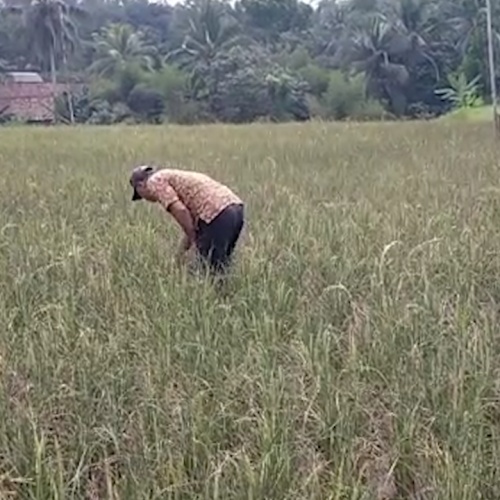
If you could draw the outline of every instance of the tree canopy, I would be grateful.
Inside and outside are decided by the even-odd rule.
[[[204,121],[242,122],[256,120],[303,120],[315,116],[327,119],[379,119],[383,117],[422,117],[438,115],[458,106],[472,106],[488,101],[490,89],[487,55],[485,0],[322,0],[314,7],[300,0],[187,0],[174,6],[145,0],[0,0],[0,72],[30,70],[38,71],[52,82],[77,82],[81,84],[71,98],[59,103],[61,117],[71,115],[71,120],[110,124],[121,120],[189,122]],[[492,0],[495,52],[500,51],[500,0]]]

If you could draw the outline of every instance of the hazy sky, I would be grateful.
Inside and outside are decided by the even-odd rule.
[[[172,4],[172,5],[180,2],[184,0],[162,0],[165,1],[167,3]],[[304,2],[309,3],[313,5],[317,3],[320,0],[303,0]]]

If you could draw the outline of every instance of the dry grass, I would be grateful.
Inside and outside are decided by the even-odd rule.
[[[497,155],[488,125],[419,124],[309,125],[173,128],[3,129],[0,147],[0,374],[0,498],[37,499],[376,499],[491,499],[500,498],[500,340],[498,318],[500,255],[500,185]],[[177,270],[171,259],[180,235],[176,225],[155,206],[131,203],[127,175],[134,163],[169,161],[210,173],[234,187],[247,201],[248,225],[239,251],[229,299],[219,299],[210,285]]]

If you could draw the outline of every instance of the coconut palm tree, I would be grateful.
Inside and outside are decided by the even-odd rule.
[[[218,56],[226,53],[232,48],[246,41],[250,43],[249,39],[240,33],[240,26],[228,8],[227,4],[218,0],[193,0],[187,3],[187,8],[183,9],[184,17],[179,24],[179,28],[187,32],[180,47],[168,53],[165,58],[165,63],[174,62],[182,69],[189,72],[190,76],[188,84],[192,96],[199,99],[208,94],[207,77],[210,73]]]
[[[201,0],[191,3],[187,14],[186,24],[187,32],[181,46],[167,55],[167,60],[176,60],[183,68],[192,69],[196,66],[203,65],[209,66],[218,54],[229,49],[237,44],[242,43],[244,39],[240,34],[240,27],[234,18],[228,14],[226,5],[218,0]]]
[[[67,4],[62,0],[35,0],[22,7],[13,7],[8,10],[12,12],[17,12],[23,15],[25,29],[27,36],[28,47],[38,64],[43,68],[49,68],[51,79],[54,86],[57,82],[57,73],[60,66],[66,66],[68,55],[74,51],[79,41],[76,19],[85,17],[85,11],[79,7]]]
[[[350,26],[352,17],[356,14],[351,3],[347,2],[339,3],[335,0],[321,0],[312,17],[312,31],[313,44],[316,53],[323,59],[333,56],[344,42]]]
[[[24,32],[26,36],[27,47],[33,56],[34,61],[44,69],[49,69],[52,85],[57,86],[57,72],[61,66],[67,67],[67,58],[70,53],[74,52],[79,42],[78,30],[75,20],[87,17],[85,10],[75,5],[68,4],[63,0],[27,0],[15,6],[9,6],[6,10],[12,13],[22,14],[23,18]],[[68,94],[71,121],[73,122],[72,98]]]
[[[90,71],[101,76],[112,76],[117,74],[129,66],[137,66],[147,70],[152,70],[157,52],[155,48],[145,42],[141,32],[137,32],[133,27],[127,24],[114,23],[103,29],[101,33],[94,35],[95,48],[96,52],[94,63],[89,67]]]
[[[436,2],[432,0],[401,0],[394,5],[390,12],[391,18],[398,35],[398,39],[394,41],[399,45],[400,53],[404,55],[407,65],[413,66],[421,61],[425,61],[432,66],[436,80],[439,80],[439,71],[434,52],[434,46],[433,41],[440,24],[438,18],[439,14]]]
[[[364,22],[354,26],[350,31],[349,35],[343,42],[336,54],[334,63],[351,70],[355,73],[364,73],[366,80],[366,89],[368,94],[375,98],[388,100],[391,108],[397,114],[402,113],[407,105],[404,90],[409,78],[409,73],[407,67],[401,61],[404,57],[406,49],[400,34],[393,24],[381,13],[367,15]]]
[[[482,30],[481,22],[485,20],[486,11],[484,5],[477,0],[456,0],[454,1],[445,1],[442,6],[442,10],[443,16],[447,19],[447,23],[454,35],[457,47],[462,54],[466,52],[472,37],[476,30]]]

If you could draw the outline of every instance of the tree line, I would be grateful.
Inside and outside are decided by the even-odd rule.
[[[435,116],[456,108],[475,106],[488,102],[489,92],[485,0],[323,0],[314,7],[299,0],[188,0],[174,6],[142,0],[0,0],[0,74],[15,70],[39,70],[50,82],[79,83],[68,97],[58,99],[57,108],[61,120],[101,124],[126,121],[159,123],[166,121],[184,123],[218,121],[239,123],[260,120],[306,120],[311,118],[373,120],[385,118],[417,118]],[[492,0],[494,43],[496,54],[500,49],[500,0]]]

